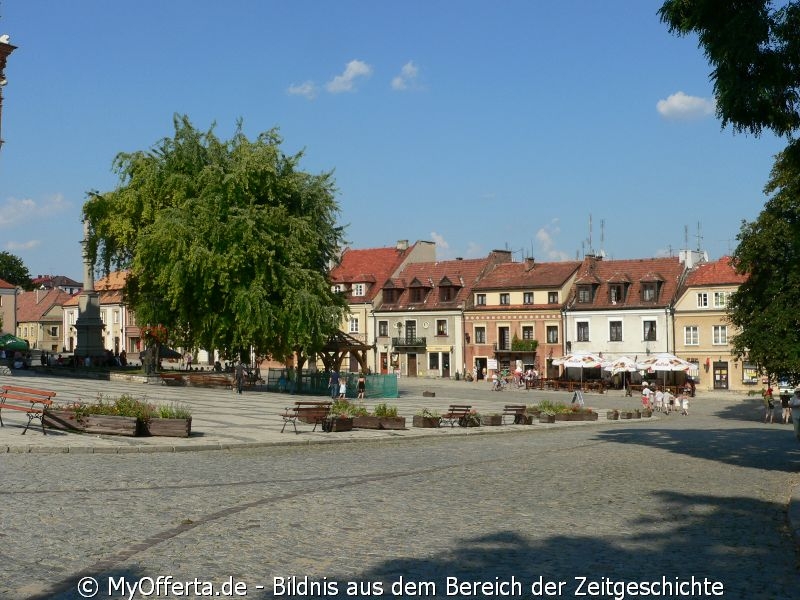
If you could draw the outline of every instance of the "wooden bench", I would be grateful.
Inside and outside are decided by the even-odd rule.
[[[316,430],[316,425],[321,424],[329,416],[332,402],[328,401],[296,401],[292,407],[286,407],[284,413],[280,414],[283,420],[282,434],[285,429],[286,424],[291,422],[297,435],[296,423],[298,419],[306,423],[313,423],[314,425],[312,432]]]
[[[190,386],[199,387],[214,388],[233,389],[233,382],[232,378],[224,374],[191,373],[184,376]]]
[[[48,408],[53,404],[52,398],[56,396],[56,392],[31,388],[6,385],[3,385],[0,394],[0,426],[4,426],[2,419],[2,409],[18,410],[27,413],[28,421],[22,435],[27,432],[32,420],[38,419],[42,426],[42,432],[46,435],[43,421],[43,417]]]
[[[503,422],[505,422],[505,417],[509,416],[513,417],[513,424],[524,424],[526,419],[526,405],[508,404],[510,405],[505,405],[502,414]]]
[[[171,386],[180,386],[187,385],[183,375],[179,373],[160,373],[159,376],[161,381],[164,385]]]
[[[446,412],[441,417],[441,423],[444,424],[450,423],[451,429],[456,424],[463,427],[467,425],[467,421],[472,407],[471,405],[455,404],[451,404]]]

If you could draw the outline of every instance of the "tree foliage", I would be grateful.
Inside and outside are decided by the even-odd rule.
[[[26,290],[31,290],[33,286],[32,280],[28,269],[19,257],[6,251],[0,252],[0,279]]]
[[[777,157],[765,191],[772,196],[754,222],[744,223],[738,237],[739,243],[733,255],[737,271],[748,274],[748,278],[731,297],[729,305],[729,319],[742,331],[733,340],[735,350],[740,356],[749,355],[749,360],[764,367],[769,373],[789,375],[795,382],[800,382],[800,147],[790,146]]]
[[[175,344],[221,350],[228,357],[254,346],[257,353],[283,359],[296,350],[310,352],[319,348],[338,327],[345,310],[344,299],[331,291],[328,275],[342,241],[342,229],[336,225],[338,210],[332,173],[313,175],[298,169],[302,153],[287,157],[280,149],[282,140],[275,129],[248,140],[239,124],[230,141],[218,140],[212,129],[200,133],[185,116],[174,117],[174,136],[160,141],[150,151],[118,154],[113,165],[121,180],[117,188],[108,193],[90,192],[83,214],[91,226],[87,254],[107,272],[113,267],[130,269],[125,292],[139,323],[165,324]]]
[[[746,131],[758,135],[766,128],[781,136],[790,134],[800,128],[800,5],[794,0],[775,8],[769,0],[667,0],[659,11],[660,19],[667,24],[670,31],[679,35],[697,34],[700,45],[713,69],[711,75],[714,87],[717,114],[724,126],[731,124],[736,131]]]
[[[717,114],[724,126],[731,125],[735,131],[760,135],[765,129],[788,139],[787,147],[777,156],[764,192],[770,197],[755,222],[742,224],[733,258],[737,271],[749,277],[732,296],[729,305],[729,320],[741,330],[733,339],[734,352],[759,365],[772,375],[787,375],[796,383],[800,382],[800,262],[800,142],[795,138],[800,124],[800,1],[790,0],[777,7],[769,0],[667,0],[658,13],[672,32],[680,35],[697,34],[699,43],[711,65]]]

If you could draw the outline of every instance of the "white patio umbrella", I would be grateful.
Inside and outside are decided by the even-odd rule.
[[[692,364],[670,353],[660,353],[649,357],[636,363],[637,369],[649,372],[664,372],[664,384],[666,385],[666,373],[679,371],[688,372]]]
[[[635,372],[639,370],[636,365],[636,361],[626,356],[620,356],[622,357],[605,362],[603,365],[604,370],[611,372],[612,376],[619,373],[623,373],[623,387],[626,387],[627,373]]]
[[[553,364],[562,366],[565,368],[580,368],[580,379],[582,385],[582,374],[584,368],[593,368],[602,366],[605,360],[599,355],[589,352],[575,352],[553,360]]]

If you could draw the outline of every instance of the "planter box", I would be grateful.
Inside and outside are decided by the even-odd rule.
[[[502,425],[502,415],[481,415],[481,425],[486,426],[497,426]]]
[[[78,419],[73,411],[61,410],[48,411],[44,419],[44,425],[56,429],[106,435],[136,436],[142,432],[142,424],[137,418],[106,415],[87,415]]]
[[[323,431],[328,432],[338,432],[351,431],[353,428],[353,417],[345,417],[343,418],[328,418],[323,421],[322,426]]]
[[[607,420],[617,420],[621,417],[619,411],[613,410],[609,410],[611,411],[607,411],[606,416]]]
[[[633,414],[632,418],[636,419],[640,419],[642,415],[641,411],[637,409],[633,411]]]
[[[192,420],[190,416],[189,418],[154,418],[144,424],[146,435],[155,436],[182,437],[189,437],[191,433],[191,424]]]
[[[629,411],[620,411],[619,414],[619,418],[622,419],[632,419],[633,417],[633,413]]]
[[[440,417],[431,417],[416,415],[414,415],[412,421],[413,427],[428,428],[438,428],[440,425]]]
[[[540,414],[539,419],[539,423],[555,423],[556,419],[556,415],[550,415]]]
[[[406,417],[389,417],[365,416],[353,417],[353,427],[361,429],[399,430],[405,429]]]
[[[645,418],[649,418],[652,417],[653,411],[651,410],[645,410],[641,411],[641,417]]]

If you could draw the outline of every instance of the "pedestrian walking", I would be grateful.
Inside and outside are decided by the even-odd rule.
[[[786,424],[792,422],[791,409],[790,404],[791,396],[787,395],[781,395],[780,399],[781,401],[781,423]]]
[[[329,383],[329,387],[331,398],[334,399],[338,397],[339,391],[339,374],[335,369],[330,373]]]
[[[338,398],[342,399],[346,398],[346,394],[347,382],[345,377],[341,377],[339,381],[339,385]]]
[[[650,409],[650,399],[652,392],[649,388],[648,383],[644,381],[642,390],[641,401],[644,409]]]
[[[245,373],[244,363],[240,360],[237,365],[235,369],[235,378],[236,390],[238,394],[242,394],[244,385]]]
[[[765,391],[762,392],[762,396],[764,408],[764,423],[773,423],[774,407],[774,403],[772,393],[772,388],[768,387]]]
[[[357,384],[357,393],[358,399],[364,399],[365,389],[365,376],[363,372],[360,371]]]
[[[681,408],[681,413],[679,414],[683,415],[688,416],[689,404],[689,396],[685,394],[680,398]]]
[[[794,395],[791,399],[790,404],[795,435],[799,443],[800,441],[800,389],[796,389]]]
[[[654,395],[654,404],[656,412],[660,412],[663,410],[664,392],[661,387],[657,387],[656,391]]]

